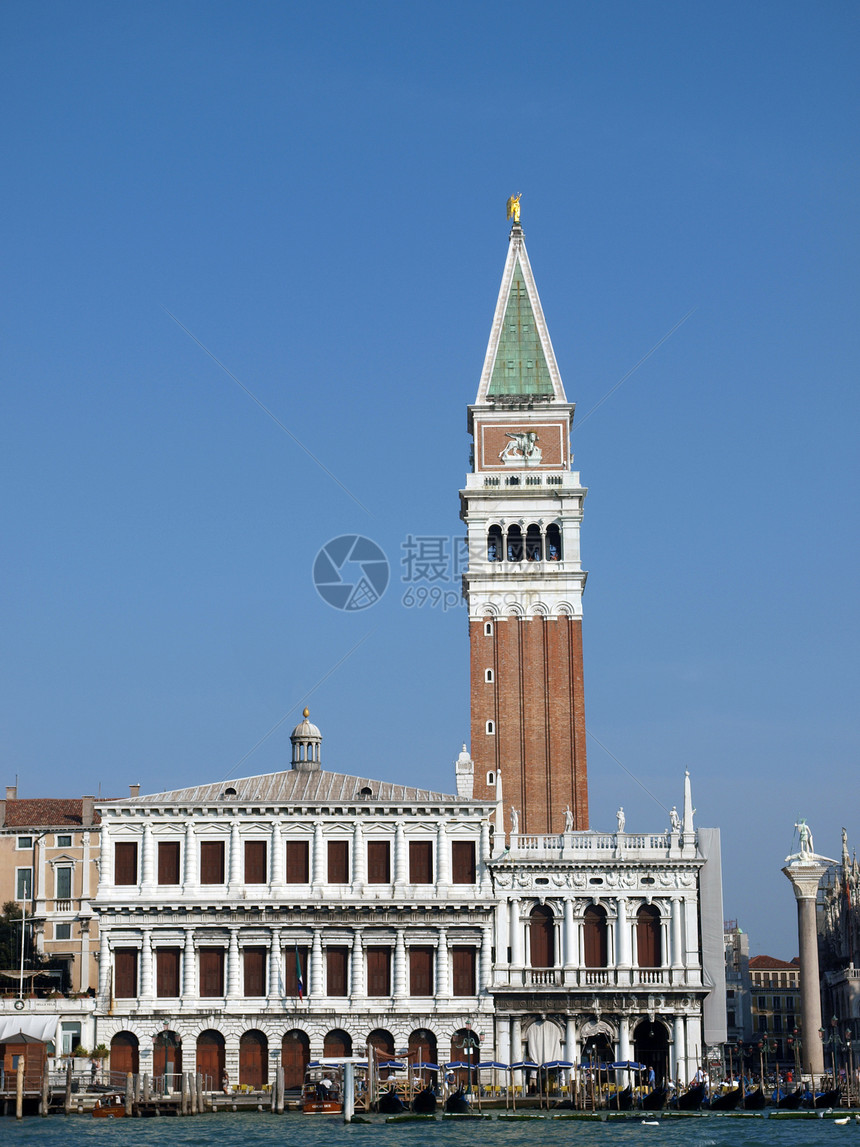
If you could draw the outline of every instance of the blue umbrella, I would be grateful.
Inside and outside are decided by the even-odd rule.
[[[411,1066],[414,1070],[425,1069],[433,1071],[437,1071],[440,1070],[439,1065],[431,1062],[417,1062]]]
[[[464,1069],[469,1068],[474,1065],[461,1061],[453,1061],[444,1064],[445,1069]]]
[[[524,1069],[537,1069],[539,1065],[531,1061],[518,1061],[518,1062],[511,1064],[511,1070]]]
[[[606,1065],[608,1068],[618,1070],[644,1070],[647,1065],[632,1061],[620,1061]]]
[[[506,1070],[510,1069],[509,1065],[496,1061],[481,1061],[475,1067],[480,1068]]]
[[[547,1069],[569,1069],[575,1066],[571,1061],[561,1060],[553,1060],[555,1061],[544,1062],[541,1066]]]

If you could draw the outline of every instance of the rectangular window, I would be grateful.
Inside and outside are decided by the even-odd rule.
[[[60,1046],[63,1055],[71,1055],[75,1047],[81,1045],[81,1023],[70,1022],[72,1023],[61,1023],[60,1027],[61,1031],[61,1041]]]
[[[32,836],[18,836],[16,842],[16,848],[19,850],[25,850],[32,849],[33,845],[33,840]]]
[[[247,840],[244,848],[245,858],[245,884],[267,884],[267,842],[263,840],[255,841]]]
[[[390,861],[390,841],[376,841],[370,840],[367,844],[367,858],[368,884],[386,884],[391,882]]]
[[[244,997],[264,997],[266,993],[266,963],[267,949],[263,947],[246,947],[243,952],[244,982]]]
[[[305,840],[286,840],[286,884],[310,884],[309,857],[309,842]]]
[[[347,947],[326,947],[326,988],[328,996],[343,997],[347,996],[348,951]]]
[[[475,960],[476,950],[472,947],[460,947],[454,946],[451,950],[452,962],[453,996],[476,996]]]
[[[759,1010],[763,1011],[767,1011],[767,997],[760,996],[758,1000],[758,1006]]]
[[[794,1011],[794,1001],[793,996],[785,996],[785,1006],[786,1010],[790,1011]]]
[[[60,848],[68,848],[72,847],[72,838],[71,834],[58,834],[55,838],[55,847]]]
[[[137,842],[116,842],[114,852],[114,885],[136,885],[138,881],[137,872]]]
[[[54,940],[67,940],[71,939],[71,923],[56,923],[54,926]]]
[[[300,946],[286,949],[284,953],[284,994],[288,997],[298,997],[298,969],[300,968],[303,987],[303,996],[307,997],[308,977],[308,948]]]
[[[368,947],[367,952],[367,996],[389,997],[391,993],[390,971],[391,967],[391,949],[386,947]]]
[[[731,1028],[735,1027],[735,1017],[736,1013],[733,1011],[728,1011],[727,1014],[727,1027]]]
[[[758,1018],[758,1028],[759,1032],[763,1033],[767,1033],[768,1028],[767,1023],[767,1016],[761,1014]]]
[[[796,1018],[794,1014],[790,1014],[786,1016],[786,1026],[787,1030],[791,1030],[795,1028]]]
[[[409,990],[411,996],[420,996],[425,997],[433,995],[433,965],[434,949],[430,947],[414,947],[409,947]]]
[[[157,880],[159,885],[180,885],[180,841],[158,841]]]
[[[349,884],[349,842],[345,840],[330,840],[327,845],[328,861],[327,881],[331,884]]]
[[[474,841],[452,841],[452,884],[474,884],[476,877],[475,848]]]
[[[782,1015],[775,1015],[773,1018],[773,1031],[777,1033],[782,1033]]]
[[[134,948],[119,948],[114,950],[114,997],[119,998],[135,998],[137,994],[138,949]]]
[[[64,866],[55,869],[55,899],[60,900],[66,900],[71,899],[72,893],[72,868]]]
[[[409,882],[413,884],[433,884],[432,841],[409,841]]]
[[[200,847],[200,883],[204,885],[219,885],[225,883],[225,841],[202,841]]]
[[[156,974],[156,993],[158,997],[176,998],[180,996],[180,948],[157,948],[155,952]]]
[[[773,1010],[777,1011],[781,1010],[781,997],[777,996],[773,996]]]
[[[224,961],[225,953],[223,948],[201,948],[199,952],[200,985],[198,994],[202,997],[212,998],[224,996]]]
[[[16,868],[16,900],[21,901],[31,898],[32,894],[32,868]]]

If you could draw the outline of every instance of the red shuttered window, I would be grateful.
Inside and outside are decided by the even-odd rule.
[[[223,841],[203,841],[200,846],[200,884],[209,885],[223,884],[225,880],[225,845]]]
[[[245,861],[245,884],[267,884],[267,841],[245,841],[244,847]]]
[[[245,947],[243,953],[244,983],[244,996],[249,997],[262,997],[266,995],[266,961],[267,949],[263,947]]]
[[[291,884],[306,884],[310,883],[309,860],[309,841],[303,841],[287,840],[286,845],[286,883]]]
[[[410,841],[409,846],[409,882],[413,884],[431,884],[433,880],[432,841]]]
[[[471,947],[455,947],[451,949],[452,962],[453,996],[476,996],[475,956],[477,952]]]
[[[114,853],[114,884],[119,885],[134,885],[138,883],[137,870],[137,855],[138,847],[136,842],[116,842]]]
[[[158,845],[158,885],[180,885],[180,843],[176,841],[160,841]]]
[[[431,996],[433,992],[433,965],[434,949],[430,947],[414,947],[409,947],[409,990],[411,996]]]
[[[348,995],[347,984],[348,958],[348,949],[344,947],[326,947],[326,964],[327,978],[326,982],[327,994],[331,996],[344,997]]]
[[[155,952],[156,974],[156,993],[157,997],[175,998],[180,996],[180,948],[158,948]]]
[[[386,884],[391,882],[390,861],[390,841],[368,841],[367,848],[367,860],[368,884]]]
[[[223,948],[201,948],[199,952],[200,982],[199,995],[208,998],[224,996],[224,963],[225,953]]]
[[[349,884],[349,842],[345,840],[328,841],[328,865],[327,878],[329,884]]]
[[[134,998],[138,995],[137,988],[138,950],[133,948],[119,948],[114,951],[114,997],[119,998]]]
[[[474,841],[452,841],[452,884],[474,884],[476,877],[475,846]]]
[[[390,996],[391,992],[390,972],[391,964],[391,949],[383,947],[368,947],[367,952],[367,996]]]

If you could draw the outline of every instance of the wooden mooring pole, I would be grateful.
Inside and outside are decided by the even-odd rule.
[[[19,1054],[16,1075],[16,1119],[20,1121],[23,1117],[24,1068],[24,1056]]]
[[[130,1117],[133,1112],[133,1097],[134,1089],[133,1076],[130,1072],[126,1074],[125,1099],[124,1105],[126,1117]]]
[[[47,1117],[49,1112],[50,1096],[49,1073],[46,1065],[42,1077],[41,1099],[40,1108],[40,1113],[43,1117]]]
[[[65,1088],[64,1099],[64,1112],[67,1116],[71,1113],[72,1102],[71,1098],[72,1094],[72,1064],[71,1060],[67,1063],[66,1070]]]

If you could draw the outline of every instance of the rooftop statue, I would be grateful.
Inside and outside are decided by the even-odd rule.
[[[516,195],[509,197],[507,201],[507,220],[513,219],[514,224],[519,224],[520,220],[520,201],[522,192]]]
[[[799,852],[801,856],[810,856],[814,855],[814,848],[811,830],[804,817],[799,822],[795,823],[795,828],[798,829],[800,841]]]

